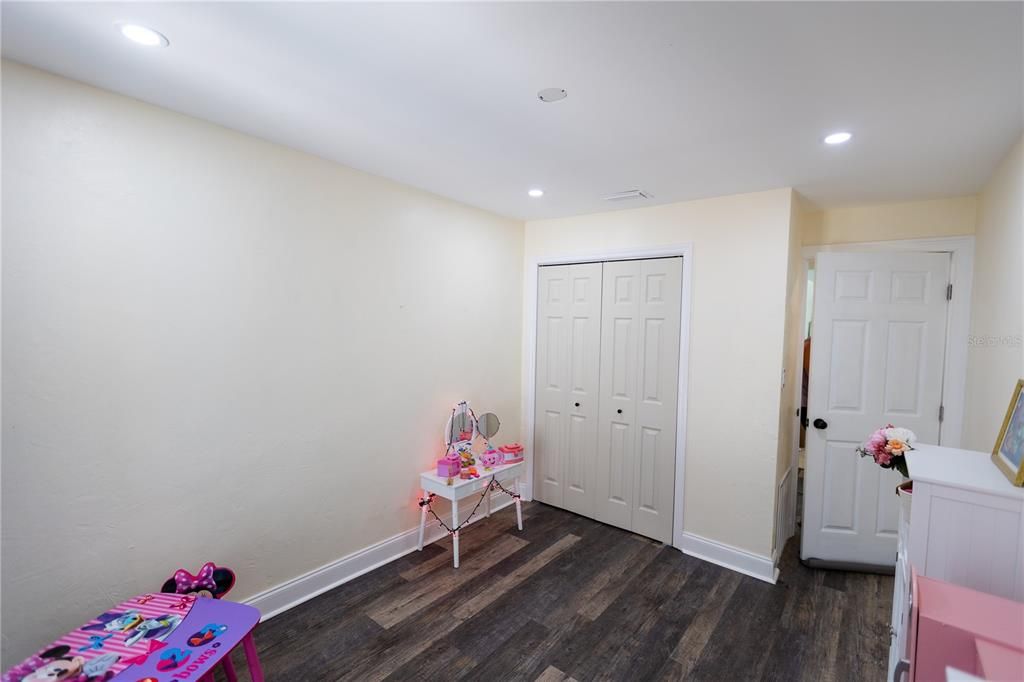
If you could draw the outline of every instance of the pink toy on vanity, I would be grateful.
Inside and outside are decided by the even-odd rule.
[[[444,478],[453,477],[458,477],[460,474],[461,462],[459,456],[453,452],[453,454],[437,460],[437,475]]]
[[[510,464],[522,462],[524,458],[523,453],[523,446],[517,443],[510,443],[512,444],[501,445],[498,449],[501,454],[503,459],[502,464]]]
[[[481,454],[479,459],[485,468],[489,469],[493,467],[498,466],[504,463],[502,453],[499,451],[494,449],[490,449]]]

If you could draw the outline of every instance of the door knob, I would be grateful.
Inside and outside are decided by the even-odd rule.
[[[813,422],[813,426],[817,429],[822,430],[827,429],[828,424],[825,420],[820,418],[816,418]]]
[[[574,404],[576,408],[580,407],[580,403],[579,402],[575,402]]]

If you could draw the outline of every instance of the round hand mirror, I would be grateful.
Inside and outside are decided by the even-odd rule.
[[[478,418],[477,422],[477,426],[479,434],[489,441],[498,431],[500,426],[500,422],[496,414],[492,413],[485,413]]]

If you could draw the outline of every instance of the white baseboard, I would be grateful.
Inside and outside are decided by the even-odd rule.
[[[364,548],[281,584],[249,597],[244,602],[258,609],[264,621],[355,578],[416,550],[418,542],[418,526]],[[424,539],[424,546],[445,536],[445,531],[430,517]],[[501,495],[504,499],[492,503],[492,513],[512,504],[512,498]],[[442,517],[446,523],[450,524],[450,512]],[[485,517],[480,515],[469,522],[474,523]]]
[[[307,573],[245,599],[244,602],[260,610],[264,621],[338,586],[416,550],[418,538],[418,526],[336,560]],[[758,555],[684,531],[681,549],[684,553],[764,581],[775,584],[778,575],[776,559]],[[424,545],[442,538],[446,532],[431,520],[426,531]],[[512,504],[513,500],[507,497],[492,505],[493,513]],[[442,516],[446,523],[450,523],[450,513]],[[474,523],[484,517],[479,515],[469,523]]]
[[[776,561],[772,558],[755,554],[684,531],[682,535],[683,541],[680,548],[685,554],[696,557],[755,578],[774,584],[779,576]]]

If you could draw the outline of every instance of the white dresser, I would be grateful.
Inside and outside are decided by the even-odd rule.
[[[914,482],[912,495],[901,495],[901,504],[892,617],[892,640],[889,665],[889,679],[899,681],[895,673],[900,660],[906,658],[908,625],[910,612],[911,566],[921,575],[1018,601],[1024,601],[1024,489],[1013,486],[993,464],[988,453],[919,444],[908,456],[908,469]]]

